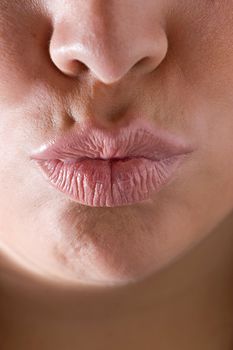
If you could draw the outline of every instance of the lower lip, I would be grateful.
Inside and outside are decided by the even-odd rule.
[[[88,158],[76,161],[68,162],[64,162],[60,160],[36,160],[50,184],[73,200],[81,204],[94,207],[114,207],[118,206],[129,205],[150,199],[152,195],[158,192],[163,187],[170,182],[176,170],[180,165],[184,159],[184,155],[180,155],[157,161],[144,158],[115,159],[109,160]]]

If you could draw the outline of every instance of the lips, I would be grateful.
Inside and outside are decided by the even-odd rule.
[[[193,148],[181,139],[163,130],[156,129],[150,125],[141,122],[121,129],[108,131],[91,127],[81,127],[77,130],[72,130],[65,134],[56,138],[41,146],[30,155],[30,159],[36,162],[48,182],[71,199],[84,205],[99,207],[111,207],[134,204],[149,199],[169,183],[178,168],[183,162],[188,154],[192,152]]]

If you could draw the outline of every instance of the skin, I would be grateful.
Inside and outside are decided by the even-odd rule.
[[[29,343],[40,349],[41,333],[44,337],[44,348],[64,349],[69,344],[70,348],[110,348],[141,349],[145,343],[160,349],[230,349],[233,343],[232,269],[233,265],[233,156],[233,115],[233,1],[226,0],[107,0],[43,0],[37,1],[0,1],[0,152],[1,156],[0,171],[1,194],[0,199],[1,291],[3,342],[6,349],[26,349]],[[133,113],[141,113],[144,118],[158,126],[183,137],[196,148],[179,170],[174,180],[146,203],[116,208],[91,208],[72,201],[46,183],[34,163],[29,160],[30,153],[57,134],[87,121],[104,128],[117,128],[133,122]],[[28,327],[35,331],[28,335]]]

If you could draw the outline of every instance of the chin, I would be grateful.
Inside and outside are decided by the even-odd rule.
[[[84,243],[82,242],[69,247],[57,246],[53,249],[53,253],[50,262],[50,270],[49,277],[60,281],[61,283],[75,285],[83,285],[118,286],[138,283],[144,280],[160,270],[164,266],[163,262],[155,258],[156,252],[153,254],[152,250],[148,248],[147,244],[142,245],[138,244],[137,240],[127,240],[125,237],[125,241],[117,245],[114,239],[115,244],[111,244],[111,239],[103,241]]]

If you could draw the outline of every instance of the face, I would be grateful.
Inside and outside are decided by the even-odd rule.
[[[233,2],[212,0],[115,0],[100,2],[88,0],[30,0],[7,1],[1,0],[0,5],[0,152],[1,156],[0,169],[1,194],[0,199],[0,241],[3,252],[25,269],[50,279],[57,278],[62,282],[68,281],[79,284],[122,284],[140,280],[157,272],[188,251],[205,237],[233,208],[233,113],[233,27],[232,20]],[[99,130],[122,130],[126,124],[133,127],[136,114],[142,123],[150,123],[153,129],[160,128],[180,137],[191,145],[193,150],[177,170],[171,181],[159,191],[151,194],[150,199],[116,207],[86,205],[75,200],[53,187],[45,178],[35,162],[31,161],[30,156],[33,151],[58,135],[62,135],[69,130],[80,130],[85,123]]]

